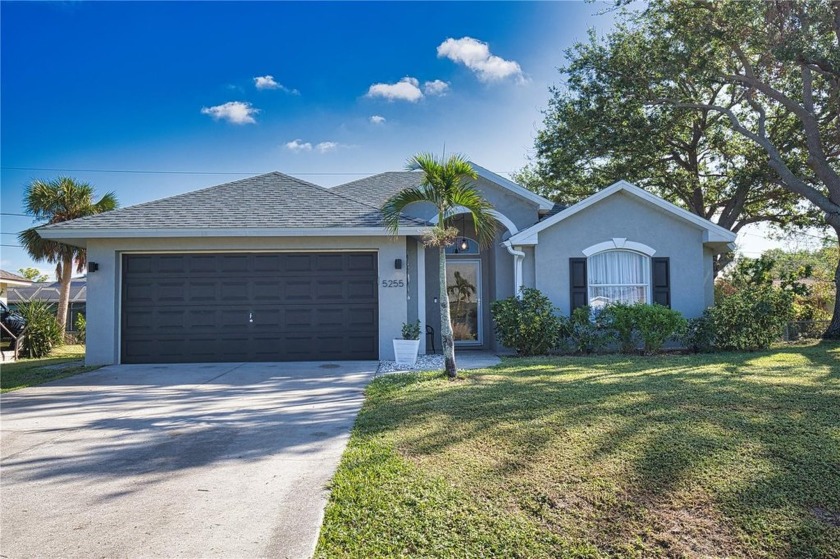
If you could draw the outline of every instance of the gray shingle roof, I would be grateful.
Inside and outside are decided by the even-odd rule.
[[[561,211],[565,210],[568,206],[557,203],[554,204],[550,211],[540,218],[541,221],[558,213]]]
[[[333,187],[332,191],[360,201],[364,201],[377,207],[381,207],[392,196],[404,189],[420,186],[423,175],[418,172],[406,171],[402,172],[387,172],[354,181]]]
[[[26,278],[21,276],[4,270],[0,270],[0,280],[6,280],[18,282],[31,282]]]
[[[249,228],[355,228],[382,227],[383,223],[378,206],[354,198],[278,172],[272,172],[113,211],[47,226],[41,229],[187,229],[210,228],[236,229]],[[421,221],[405,218],[400,225],[408,227],[426,225]]]

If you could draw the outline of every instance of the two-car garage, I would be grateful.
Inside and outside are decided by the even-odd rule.
[[[241,252],[215,253],[184,253],[122,254],[120,351],[122,363],[221,362],[377,359],[379,351],[377,252]]]

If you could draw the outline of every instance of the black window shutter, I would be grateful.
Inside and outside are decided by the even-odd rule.
[[[652,285],[653,303],[659,304],[670,308],[671,304],[670,293],[670,270],[668,257],[654,257],[652,260]]]
[[[575,310],[576,308],[588,305],[587,261],[587,258],[569,258],[570,278],[570,312]]]

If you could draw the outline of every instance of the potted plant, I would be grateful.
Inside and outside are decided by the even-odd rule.
[[[393,343],[396,363],[403,365],[415,365],[419,349],[420,339],[420,320],[413,323],[403,323],[402,330],[402,339],[394,339]]]

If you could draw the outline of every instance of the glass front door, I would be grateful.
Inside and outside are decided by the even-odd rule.
[[[448,259],[447,264],[447,292],[454,339],[457,345],[480,345],[482,341],[481,293],[480,260],[474,260]]]

